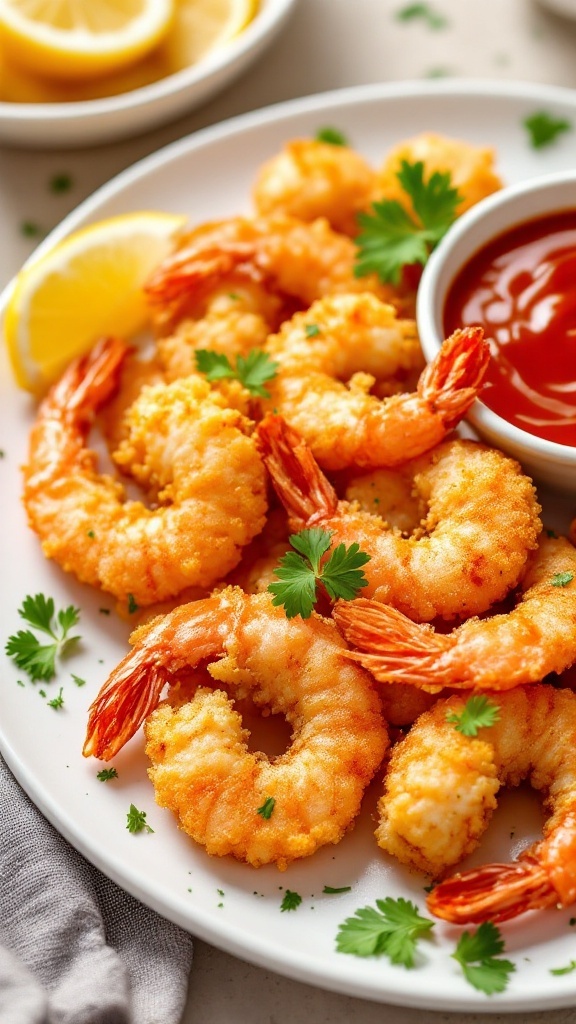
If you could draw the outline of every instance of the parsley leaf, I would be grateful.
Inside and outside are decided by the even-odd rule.
[[[504,942],[501,937],[499,929],[491,922],[485,922],[480,925],[475,933],[471,934],[465,931],[462,935],[452,956],[461,965],[465,978],[472,986],[488,995],[504,991],[508,983],[508,975],[516,970],[516,966],[510,961],[495,957],[504,950]]]
[[[399,201],[386,199],[372,203],[373,213],[360,213],[357,217],[362,230],[356,240],[358,251],[354,270],[355,276],[361,277],[373,272],[377,273],[382,281],[398,284],[403,266],[418,263],[424,265],[433,249],[456,218],[456,207],[463,201],[457,189],[452,187],[450,173],[436,171],[424,182],[424,164],[421,160],[414,163],[403,160],[397,177],[412,206],[416,220]]]
[[[317,141],[339,146],[348,146],[349,144],[345,135],[340,131],[333,127],[327,126],[318,130],[315,136],[315,140]]]
[[[366,907],[358,909],[353,917],[346,919],[340,927],[336,941],[337,951],[363,957],[386,954],[393,964],[401,964],[407,968],[413,967],[416,943],[419,937],[430,931],[434,926],[434,922],[420,915],[416,906],[412,902],[402,898],[394,899],[389,897],[383,900],[376,900],[377,909]]]
[[[499,706],[489,701],[485,695],[476,695],[469,698],[460,714],[454,713],[446,713],[446,722],[455,724],[455,729],[464,735],[470,737],[475,737],[481,727],[489,727],[500,719],[500,710]]]
[[[62,695],[63,693],[63,689],[61,686],[58,696],[47,702],[49,706],[55,709],[60,709],[64,704],[64,700]]]
[[[296,910],[298,906],[302,903],[302,897],[296,892],[286,889],[281,905],[281,912]]]
[[[276,800],[272,797],[267,797],[264,801],[262,805],[257,809],[257,813],[267,820],[270,819],[275,806]]]
[[[554,969],[550,969],[550,973],[553,975],[559,976],[567,974],[573,972],[576,968],[576,960],[571,960],[567,966],[560,968]]]
[[[542,148],[552,143],[558,135],[572,129],[572,123],[566,119],[556,118],[544,111],[539,111],[528,117],[522,122],[528,132],[531,146],[536,149]]]
[[[330,547],[332,533],[319,528],[311,528],[290,536],[289,542],[297,550],[287,552],[282,558],[278,567],[274,571],[279,581],[269,584],[268,589],[274,596],[271,604],[283,606],[288,619],[299,615],[303,618],[309,618],[317,600],[317,583],[322,583],[328,594],[333,600],[339,597],[348,600],[355,597],[359,589],[368,585],[361,567],[370,560],[370,556],[361,551],[356,541],[347,549],[344,544],[338,545],[322,565],[321,560]]]
[[[25,598],[18,613],[33,629],[49,635],[53,642],[43,645],[38,638],[30,629],[20,631],[9,637],[4,650],[15,662],[17,666],[25,671],[33,681],[52,679],[56,673],[56,659],[67,655],[80,638],[68,635],[70,630],[79,620],[80,610],[71,606],[57,612],[55,621],[55,607],[53,599],[39,593],[33,597],[29,595]]]
[[[558,587],[566,587],[574,578],[574,574],[569,571],[566,571],[555,574],[550,581],[553,586]]]
[[[422,20],[432,29],[439,29],[444,28],[448,25],[448,21],[445,17],[434,10],[431,5],[425,2],[415,2],[407,5],[396,12],[396,20],[403,21]]]
[[[146,812],[138,810],[135,805],[131,802],[127,818],[127,823],[126,827],[129,832],[136,833],[145,830],[151,833],[155,831],[146,823]]]
[[[118,771],[113,767],[107,769],[103,769],[97,773],[96,777],[100,781],[105,782],[118,777]]]
[[[251,349],[245,358],[239,354],[236,358],[236,364],[234,368],[227,356],[208,349],[200,349],[195,352],[196,365],[199,372],[204,373],[209,381],[214,381],[224,379],[237,379],[252,394],[267,398],[270,394],[264,386],[265,382],[273,379],[276,375],[278,364],[272,361],[267,353],[259,349]]]

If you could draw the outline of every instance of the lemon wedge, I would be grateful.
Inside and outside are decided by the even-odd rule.
[[[148,311],[142,287],[151,272],[172,249],[174,236],[187,223],[184,216],[161,212],[143,211],[119,216],[98,222],[70,235],[38,259],[25,265],[17,277],[7,305],[4,322],[4,332],[14,373],[20,386],[40,395],[61,373],[70,360],[90,348],[101,336],[112,334],[128,337],[143,329],[148,319]]]
[[[35,72],[60,79],[82,79],[116,71],[133,63],[152,50],[168,31],[174,15],[174,0],[56,0],[0,0],[0,36],[7,52],[18,64]],[[210,0],[204,0],[209,7]]]

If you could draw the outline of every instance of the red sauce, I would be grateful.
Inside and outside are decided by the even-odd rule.
[[[445,335],[462,326],[481,325],[491,345],[492,356],[481,397],[483,403],[511,423],[530,433],[563,444],[576,446],[576,211],[569,210],[527,222],[500,236],[476,253],[451,284],[444,310]]]

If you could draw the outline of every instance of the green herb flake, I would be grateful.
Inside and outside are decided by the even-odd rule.
[[[86,680],[78,676],[73,673],[71,673],[71,677],[77,687],[82,687],[86,685]]]
[[[315,139],[317,141],[339,146],[348,146],[349,143],[345,135],[337,128],[327,126],[320,129],[316,132]]]
[[[576,969],[576,960],[571,960],[567,966],[560,968],[550,969],[550,973],[553,975],[559,976],[571,973]]]
[[[446,713],[446,722],[456,725],[455,729],[465,736],[472,737],[476,736],[480,728],[489,727],[496,723],[500,717],[500,707],[487,699],[486,695],[475,695],[468,699],[461,713]]]
[[[296,892],[286,889],[281,904],[281,912],[296,910],[302,902],[302,897]]]
[[[87,535],[90,539],[94,539],[95,537],[95,532],[91,529],[87,531]]]
[[[325,894],[339,894],[351,891],[353,887],[349,886],[337,887],[333,887],[325,885],[322,891]]]
[[[246,356],[237,355],[235,367],[225,354],[206,349],[200,349],[195,352],[196,369],[207,376],[208,381],[216,381],[224,379],[237,379],[253,395],[268,398],[270,392],[263,386],[266,382],[275,378],[279,364],[272,361],[267,353],[259,349],[251,349]]]
[[[539,111],[524,119],[523,124],[528,133],[531,146],[535,149],[540,149],[553,143],[560,134],[571,130],[573,126],[571,121],[561,118],[556,118],[545,111]]]
[[[275,806],[276,801],[274,797],[269,797],[264,800],[262,805],[257,809],[257,813],[263,818],[267,820],[270,819]]]
[[[48,706],[49,706],[57,710],[61,708],[64,704],[63,693],[63,689],[61,686],[58,696],[47,702]]]
[[[144,830],[151,833],[155,831],[146,823],[146,812],[138,810],[135,805],[131,802],[127,818],[127,822],[126,827],[129,832],[134,833],[138,833]]]
[[[317,337],[321,332],[319,326],[316,324],[307,324],[305,327],[305,333],[306,337],[310,338]]]
[[[129,593],[128,596],[128,610],[129,614],[135,613],[139,608],[139,606],[134,598],[133,594]]]
[[[347,919],[341,925],[336,938],[337,951],[363,957],[385,955],[395,964],[400,964],[407,968],[413,968],[417,941],[434,927],[435,922],[420,915],[417,907],[411,902],[400,897],[395,899],[389,897],[383,900],[376,900],[376,909],[368,906],[357,910],[354,916]]]
[[[72,177],[66,173],[58,173],[53,175],[49,182],[50,190],[55,194],[63,194],[67,192],[72,188],[73,182]]]
[[[67,656],[79,641],[79,636],[69,636],[70,629],[79,621],[80,611],[72,605],[55,613],[54,600],[40,593],[33,596],[27,595],[17,613],[37,632],[48,634],[53,642],[43,645],[31,629],[21,630],[9,637],[5,647],[6,654],[13,659],[17,666],[25,671],[32,681],[44,680],[48,681],[55,676],[57,659]]]
[[[24,237],[34,239],[39,238],[44,236],[45,232],[43,228],[35,222],[26,220],[26,221],[21,222],[20,229],[21,232]]]
[[[348,549],[342,543],[332,551],[329,558],[322,563],[322,559],[330,547],[332,534],[320,528],[311,528],[290,536],[289,541],[295,551],[290,551],[281,558],[279,565],[274,571],[277,581],[268,585],[268,591],[274,595],[272,605],[284,607],[288,619],[299,615],[303,618],[309,618],[317,600],[317,583],[321,583],[332,600],[339,598],[351,601],[357,594],[358,590],[366,586],[368,582],[361,567],[370,560],[370,556],[361,551],[356,541]]]
[[[423,2],[413,2],[397,10],[395,16],[398,21],[405,22],[416,21],[418,20],[423,22],[430,28],[434,30],[444,29],[448,26],[449,22],[445,16],[435,10],[429,3]]]
[[[452,957],[460,964],[465,978],[472,986],[488,995],[504,991],[508,984],[510,974],[516,970],[515,964],[506,959],[497,959],[497,955],[505,950],[499,929],[491,922],[485,922],[480,925],[475,933],[471,934],[466,931],[462,934]]]
[[[555,574],[552,578],[550,582],[551,582],[552,586],[565,588],[574,578],[574,574],[569,571],[566,571]]]
[[[109,768],[103,769],[97,773],[96,778],[103,783],[115,778],[118,778],[118,774],[117,770],[113,767]]]

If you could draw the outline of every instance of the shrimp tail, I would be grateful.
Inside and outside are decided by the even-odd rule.
[[[256,434],[257,446],[271,477],[274,489],[289,515],[291,524],[299,528],[312,526],[335,513],[338,503],[336,492],[320,469],[312,453],[300,435],[279,415],[268,413],[259,425]]]
[[[409,684],[434,691],[453,682],[448,671],[438,659],[455,645],[451,636],[436,633],[430,625],[413,623],[408,617],[392,607],[367,598],[359,598],[351,602],[339,601],[333,611],[333,618],[346,640],[358,649],[344,652],[346,657],[358,662],[380,682],[397,682]]]
[[[466,413],[476,398],[490,358],[489,346],[480,327],[471,327],[455,331],[443,344],[437,356],[424,370],[420,377],[417,389],[420,396],[441,416],[445,426],[449,429],[457,425]]]
[[[90,707],[87,731],[83,751],[84,757],[93,756],[106,761],[110,760],[135,733],[148,715],[157,707],[161,693],[170,675],[168,670],[163,664],[152,664],[142,659],[142,650],[136,649],[128,654],[111,675]]]
[[[71,415],[76,420],[90,420],[99,407],[111,396],[118,383],[118,372],[129,350],[127,345],[116,337],[104,337],[87,353],[80,356],[71,363],[49,393],[43,405],[43,415],[50,409]]]
[[[549,879],[546,869],[535,859],[529,855],[511,864],[500,863],[485,865],[463,873],[459,873],[435,886],[427,899],[427,907],[435,916],[457,924],[505,921],[529,910],[541,909],[558,904],[559,898]]]

